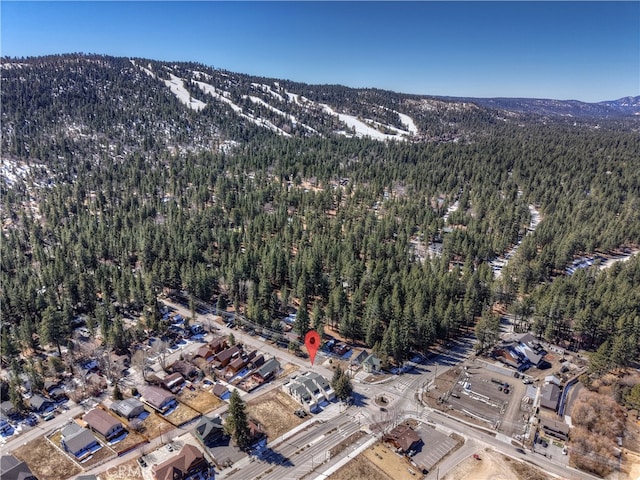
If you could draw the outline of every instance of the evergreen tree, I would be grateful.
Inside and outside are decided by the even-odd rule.
[[[238,447],[244,451],[248,450],[251,445],[251,439],[245,403],[241,398],[237,390],[233,389],[229,401],[229,407],[224,426],[225,433],[231,436]]]
[[[351,396],[353,392],[353,387],[351,381],[349,377],[342,369],[338,364],[335,370],[331,381],[331,385],[334,390],[336,394],[336,397],[342,401],[347,401]]]

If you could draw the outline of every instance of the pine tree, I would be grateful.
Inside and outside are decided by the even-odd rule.
[[[338,364],[335,370],[331,382],[331,386],[334,390],[337,397],[342,401],[347,401],[351,396],[353,391],[353,387],[350,379]]]
[[[121,391],[117,383],[116,383],[113,390],[113,396],[112,394],[113,400],[118,401],[123,399],[123,396]]]
[[[229,401],[229,408],[224,427],[225,433],[231,435],[237,446],[241,449],[246,451],[251,446],[251,439],[249,426],[246,411],[246,407],[237,390],[235,388],[231,394]]]

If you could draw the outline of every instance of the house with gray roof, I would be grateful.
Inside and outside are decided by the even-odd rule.
[[[320,375],[314,372],[306,372],[289,380],[282,388],[305,408],[309,411],[313,411],[317,409],[319,404],[324,401],[332,401],[335,397],[335,393],[326,379]]]
[[[195,429],[196,436],[202,444],[208,447],[214,446],[226,437],[223,426],[222,419],[218,416],[211,418],[204,415],[200,420]]]
[[[61,445],[64,450],[80,460],[84,459],[102,447],[90,430],[83,428],[75,422],[72,422],[62,429],[62,434]]]
[[[0,478],[3,480],[37,480],[37,477],[32,473],[27,465],[24,461],[21,461],[11,455],[4,455],[0,457]]]
[[[557,412],[558,407],[558,403],[561,395],[561,389],[556,384],[552,383],[548,383],[543,386],[541,392],[540,402],[540,406]]]
[[[369,354],[362,362],[362,367],[365,372],[370,373],[375,373],[380,371],[381,367],[381,361],[375,354]]]
[[[129,420],[133,418],[137,417],[145,411],[144,405],[141,401],[136,398],[131,397],[120,401],[116,401],[112,403],[110,409],[118,415]]]
[[[277,375],[281,368],[280,364],[276,358],[272,358],[267,361],[255,371],[253,375],[255,380],[261,383],[269,381]]]
[[[55,406],[55,402],[39,394],[35,394],[29,399],[29,403],[33,411],[40,414],[53,410]]]

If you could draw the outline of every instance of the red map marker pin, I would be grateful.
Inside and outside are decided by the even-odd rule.
[[[313,365],[314,361],[317,351],[320,346],[320,336],[315,330],[311,330],[306,333],[305,338],[305,345],[309,353],[311,361],[311,365]]]

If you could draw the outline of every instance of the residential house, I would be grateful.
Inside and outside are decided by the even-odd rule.
[[[175,372],[165,377],[161,382],[163,387],[173,393],[177,393],[184,386],[185,380],[183,376],[179,372]]]
[[[499,350],[507,351],[511,356],[502,355],[502,357],[512,362],[504,362],[522,371],[532,366],[542,368],[546,363],[543,358],[547,353],[545,349],[535,337],[529,333],[524,333],[520,334],[513,334],[505,340]]]
[[[7,400],[0,403],[0,414],[10,418],[18,413],[13,404],[10,400]]]
[[[265,363],[265,359],[263,355],[261,354],[257,354],[252,357],[250,357],[250,361],[248,366],[251,368],[256,369],[260,367]]]
[[[209,464],[205,459],[203,453],[195,446],[191,444],[187,444],[180,450],[179,454],[163,462],[152,467],[152,473],[154,480],[182,480],[194,476],[194,477],[199,473],[203,473],[209,471]]]
[[[548,435],[558,439],[564,441],[568,440],[570,427],[566,423],[555,420],[542,417],[539,424],[543,432]]]
[[[401,424],[392,429],[385,437],[385,441],[391,444],[399,451],[403,453],[414,451],[422,444],[422,439],[409,425]]]
[[[155,410],[161,413],[165,413],[175,406],[177,406],[177,402],[174,395],[161,388],[152,386],[147,386],[142,393],[142,400]]]
[[[233,358],[237,357],[241,354],[242,350],[237,344],[231,347],[221,351],[214,357],[214,366],[217,368],[224,368],[231,362]]]
[[[277,375],[281,368],[280,364],[276,358],[271,358],[259,368],[254,372],[253,376],[256,381],[261,384],[269,381],[273,379]]]
[[[56,401],[67,397],[65,392],[61,385],[59,381],[46,381],[44,384],[44,389],[45,395],[51,399],[56,400]]]
[[[208,347],[212,350],[214,354],[216,354],[222,351],[228,347],[226,338],[224,337],[217,337],[213,339],[208,343]]]
[[[216,445],[226,437],[223,426],[222,419],[218,416],[212,418],[205,416],[203,416],[197,425],[195,431],[196,436],[203,445],[207,447],[211,447]]]
[[[227,370],[227,376],[231,377],[244,369],[247,363],[246,357],[239,356],[231,361],[227,367],[226,372]]]
[[[126,431],[120,421],[105,411],[99,408],[94,408],[86,413],[83,417],[83,419],[91,430],[99,434],[109,442],[110,441],[126,433]]]
[[[210,345],[203,345],[197,349],[192,358],[194,359],[201,358],[208,362],[213,361],[216,352],[212,349]]]
[[[354,351],[354,355],[352,355],[350,362],[350,366],[354,369],[356,369],[360,367],[364,361],[369,355],[366,350],[362,349],[357,355]]]
[[[266,436],[266,433],[262,425],[252,420],[248,420],[249,431],[250,437],[253,443],[254,443]]]
[[[188,362],[182,360],[178,360],[172,364],[170,368],[172,372],[176,372],[179,373],[186,379],[192,380],[198,375],[199,371],[194,365]]]
[[[120,416],[129,420],[133,418],[137,417],[145,411],[143,403],[136,398],[129,398],[122,400],[113,402],[110,409]]]
[[[52,411],[55,407],[55,402],[39,394],[35,394],[29,399],[29,403],[33,411],[39,414],[41,414]]]
[[[381,360],[373,354],[369,354],[362,363],[362,367],[365,372],[370,373],[375,373],[380,371],[381,367]]]
[[[102,448],[94,435],[89,430],[84,428],[72,421],[72,422],[62,429],[62,434],[61,445],[64,450],[80,460],[85,458],[101,448]]]
[[[222,398],[229,393],[229,391],[224,385],[220,383],[216,383],[212,389],[212,393],[219,398],[223,399]]]
[[[0,458],[0,478],[3,480],[37,480],[37,478],[31,471],[25,462],[18,459],[11,455],[2,455]]]
[[[351,348],[350,346],[343,342],[339,342],[333,347],[333,351],[336,355],[341,356],[347,353]]]
[[[290,395],[304,407],[310,411],[316,410],[320,402],[327,401],[332,401],[335,397],[335,393],[325,378],[314,372],[306,372],[291,379],[281,388]]]
[[[540,406],[557,412],[558,407],[558,403],[561,395],[561,389],[556,384],[552,383],[548,383],[543,386],[541,392],[540,402]]]

